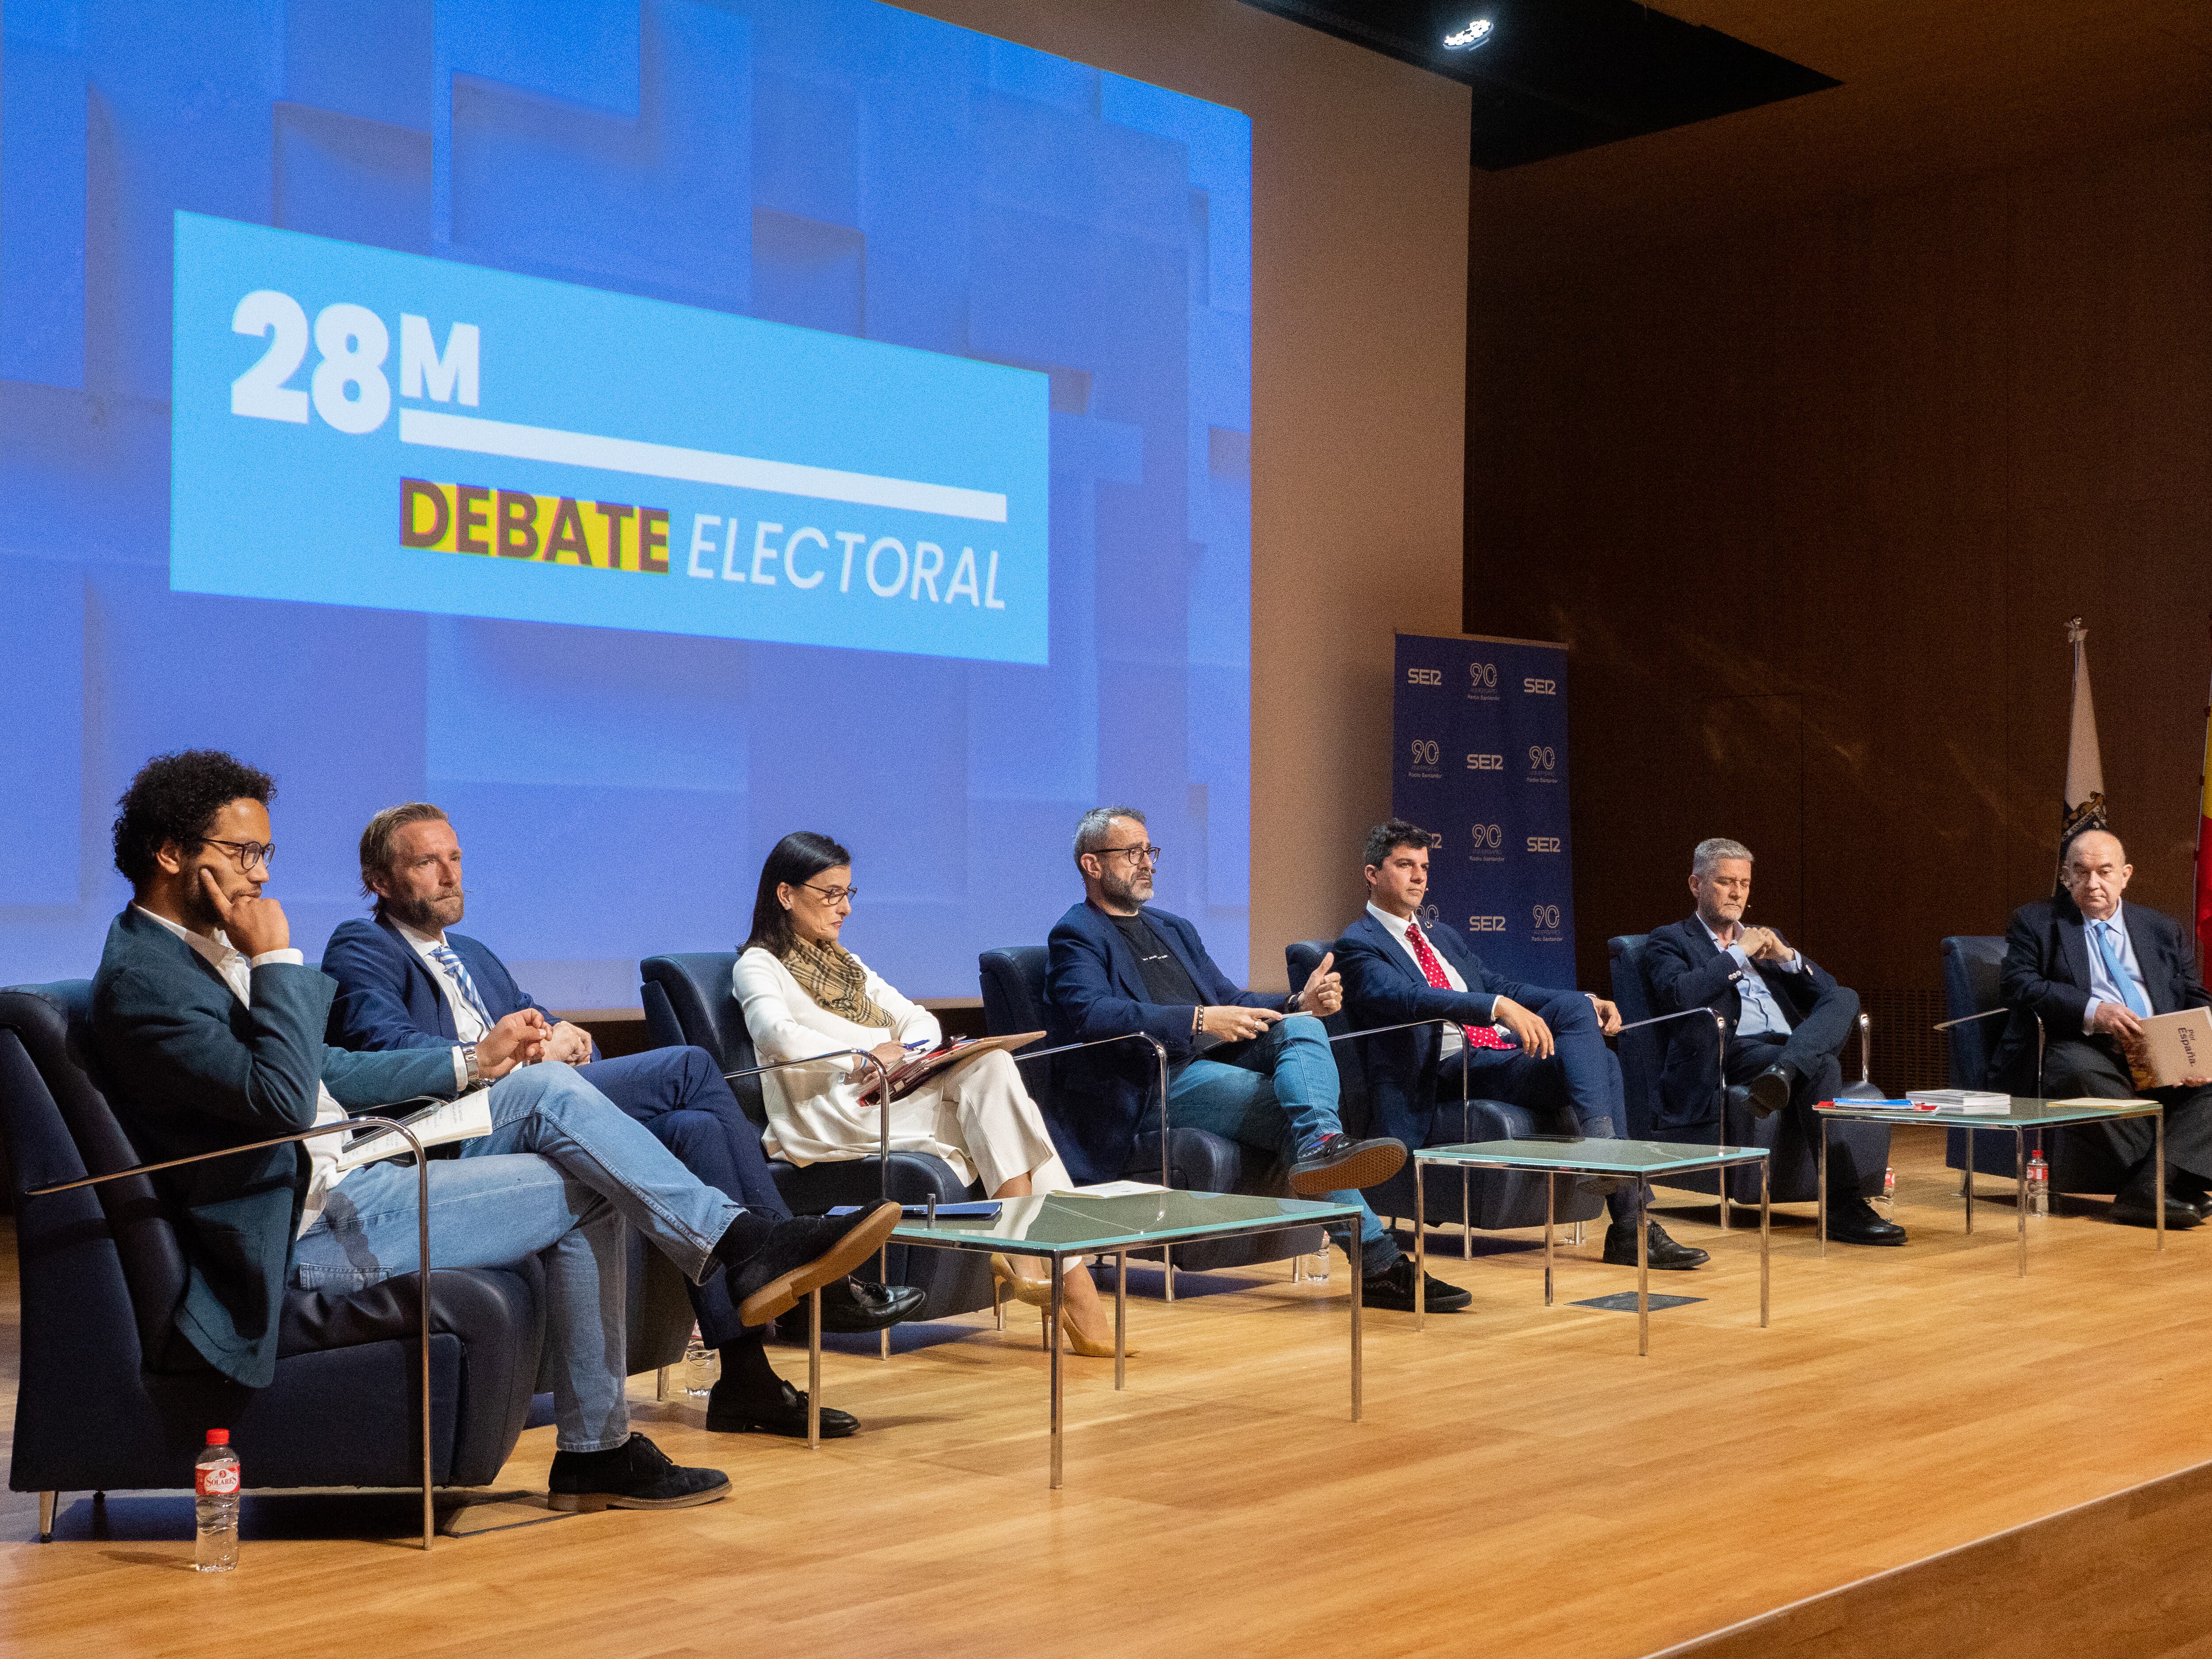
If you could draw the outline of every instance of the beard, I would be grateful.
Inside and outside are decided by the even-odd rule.
[[[1139,878],[1118,876],[1109,872],[1102,874],[1100,880],[1101,890],[1115,903],[1137,908],[1150,898],[1152,884],[1148,879],[1143,882],[1145,890],[1140,894],[1138,890]]]
[[[417,898],[387,897],[383,900],[384,913],[422,934],[436,935],[462,919],[465,898],[461,892]]]

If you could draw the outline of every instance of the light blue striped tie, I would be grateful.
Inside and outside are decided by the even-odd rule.
[[[464,964],[450,946],[441,942],[431,947],[431,955],[458,988],[488,1032],[495,1024]]]

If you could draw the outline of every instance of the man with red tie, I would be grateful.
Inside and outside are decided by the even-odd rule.
[[[1364,851],[1370,902],[1334,947],[1347,1015],[1355,1030],[1441,1018],[1458,1024],[1421,1025],[1365,1038],[1363,1046],[1375,1133],[1391,1135],[1414,1147],[1459,1139],[1456,1115],[1438,1119],[1437,1080],[1467,1067],[1470,1095],[1523,1106],[1586,1138],[1613,1138],[1625,1118],[1620,1064],[1603,1040],[1620,1025],[1615,1006],[1596,996],[1508,981],[1487,969],[1454,929],[1421,917],[1433,837],[1416,825],[1395,818],[1370,830]],[[1642,1191],[1632,1182],[1609,1194],[1605,1261],[1635,1266]],[[1708,1260],[1705,1251],[1680,1244],[1647,1218],[1649,1266],[1654,1269],[1689,1270]]]

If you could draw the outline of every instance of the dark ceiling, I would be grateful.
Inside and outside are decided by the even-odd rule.
[[[1475,167],[1497,171],[1680,126],[1834,87],[1835,79],[1713,28],[1680,20],[1634,0],[1245,0],[1249,3],[1462,82],[1471,88],[1470,151]],[[1448,45],[1477,33],[1480,44]]]

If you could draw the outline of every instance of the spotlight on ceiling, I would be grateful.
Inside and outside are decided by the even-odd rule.
[[[1492,35],[1493,25],[1490,19],[1483,18],[1471,21],[1462,28],[1444,37],[1443,42],[1444,48],[1454,50],[1470,50],[1479,48],[1487,44]]]

